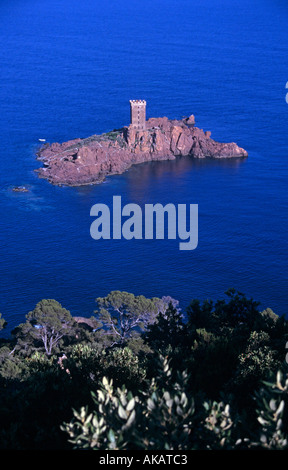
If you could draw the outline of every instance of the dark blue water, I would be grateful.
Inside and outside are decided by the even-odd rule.
[[[281,315],[287,313],[288,258],[287,247],[288,106],[285,101],[285,87],[288,77],[288,5],[278,0],[181,0],[116,0],[105,1],[89,0],[7,0],[0,3],[1,150],[0,227],[1,284],[0,311],[8,323],[8,329],[24,321],[25,315],[41,298],[55,298],[75,315],[91,316],[95,308],[95,298],[116,289],[152,296],[170,295],[178,299],[184,309],[192,298],[220,298],[229,287],[235,287]],[[136,166],[123,175],[110,177],[104,184],[80,188],[57,188],[38,178],[34,171],[41,164],[34,159],[39,137],[54,142],[105,132],[129,123],[129,99],[147,99],[147,116],[178,118],[194,113],[199,128],[211,130],[214,140],[236,142],[250,153],[248,160],[194,161],[187,158]],[[97,202],[111,204],[113,195],[121,195],[124,203],[193,203],[199,205],[199,245],[195,251],[180,251],[177,241],[116,240],[97,242],[90,237],[90,207]],[[26,194],[15,194],[9,189],[14,185],[28,185],[32,191]]]

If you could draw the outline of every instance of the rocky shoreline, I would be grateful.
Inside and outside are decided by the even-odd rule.
[[[83,139],[76,139],[63,143],[44,144],[37,153],[37,159],[42,162],[43,167],[35,170],[40,178],[44,178],[54,185],[65,186],[78,186],[102,182],[108,175],[121,174],[133,165],[149,161],[174,159],[178,156],[185,156],[195,158],[243,158],[248,156],[247,152],[235,143],[220,143],[211,139],[211,133],[195,127],[195,119],[193,115],[179,120],[170,120],[166,117],[158,118],[151,118],[146,121],[146,130],[136,130],[131,125],[100,135],[96,135]]]

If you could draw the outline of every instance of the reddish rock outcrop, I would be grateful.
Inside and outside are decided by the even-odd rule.
[[[129,126],[100,135],[96,135],[83,139],[76,139],[63,143],[44,144],[38,152],[37,158],[42,161],[43,167],[37,170],[39,177],[46,178],[51,184],[77,186],[101,182],[109,175],[122,173],[134,164],[155,160],[163,160],[174,159],[178,156],[189,156],[195,158],[219,158],[248,157],[247,152],[235,143],[220,143],[211,139],[211,133],[195,127],[195,119],[193,115],[181,120],[170,120],[166,117],[160,118],[150,118],[146,123],[146,130],[136,130]]]

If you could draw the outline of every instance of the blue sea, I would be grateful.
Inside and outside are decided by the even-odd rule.
[[[261,303],[260,309],[270,308],[279,315],[287,315],[288,260],[287,249],[288,105],[285,100],[288,77],[288,4],[279,0],[135,0],[2,0],[0,6],[0,79],[1,126],[0,183],[0,276],[1,282],[0,311],[8,323],[7,332],[25,320],[25,315],[43,298],[55,298],[74,315],[91,316],[96,308],[95,299],[114,290],[124,290],[149,297],[169,295],[177,299],[183,311],[193,298],[201,300],[225,298],[225,291],[233,287]],[[147,163],[135,166],[123,174],[109,177],[103,184],[78,188],[57,187],[38,177],[34,170],[42,166],[35,156],[41,138],[52,143],[109,131],[130,124],[129,99],[145,99],[147,103],[147,118],[165,116],[175,120],[194,113],[197,127],[213,132],[211,137],[220,142],[235,142],[249,152],[248,159],[194,161],[186,156],[172,161]],[[199,204],[199,241],[196,250],[180,251],[176,240],[93,240],[90,235],[92,204],[104,203],[110,206],[114,195],[121,195],[123,203]],[[25,185],[31,190],[27,193],[15,193],[10,189],[15,185]]]

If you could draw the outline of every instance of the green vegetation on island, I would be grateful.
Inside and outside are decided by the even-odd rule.
[[[26,317],[26,321],[15,328],[8,339],[2,338],[0,346],[0,449],[33,450],[43,449],[148,450],[267,450],[287,450],[288,425],[287,416],[288,368],[286,360],[288,333],[288,324],[285,318],[277,316],[270,308],[260,311],[258,303],[231,288],[224,299],[200,302],[194,299],[183,313],[177,301],[170,297],[150,299],[127,292],[113,291],[105,297],[96,299],[96,309],[91,318],[74,317],[54,299],[42,299]],[[0,314],[0,331],[7,325]]]

